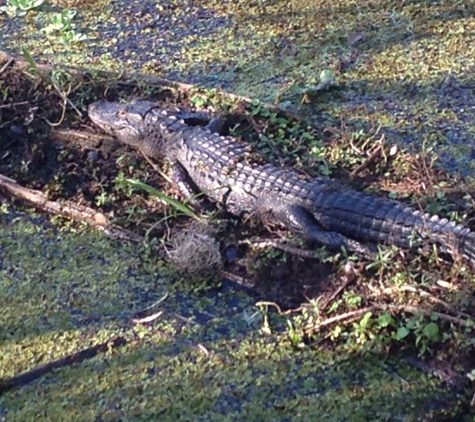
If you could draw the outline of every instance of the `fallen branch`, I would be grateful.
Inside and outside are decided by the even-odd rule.
[[[99,353],[103,353],[112,348],[117,348],[126,344],[128,342],[122,337],[116,337],[102,343],[63,357],[20,374],[9,379],[0,379],[0,395],[5,392],[25,385],[58,368],[82,362],[87,359],[91,359]]]
[[[43,192],[23,187],[10,178],[0,175],[0,189],[14,197],[34,206],[36,208],[49,213],[67,217],[79,222],[85,222],[101,230],[113,238],[130,241],[136,243],[141,243],[145,240],[143,236],[138,235],[133,232],[116,225],[109,223],[108,218],[102,213],[85,206],[78,205],[70,201],[66,200],[60,203],[55,201],[50,201]]]

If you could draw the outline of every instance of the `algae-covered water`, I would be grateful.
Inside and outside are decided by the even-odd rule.
[[[300,281],[308,294],[302,308],[279,316],[274,305],[260,305],[269,298],[227,280],[211,284],[193,282],[152,251],[149,242],[139,246],[111,240],[102,233],[18,207],[9,197],[0,196],[0,421],[43,420],[248,420],[403,421],[462,420],[472,409],[473,384],[467,375],[473,370],[471,328],[416,315],[395,315],[391,326],[380,325],[376,314],[366,326],[359,321],[302,336],[308,325],[374,303],[402,303],[432,309],[431,295],[449,303],[436,309],[465,319],[473,306],[473,277],[466,269],[418,258],[408,263],[403,252],[368,269],[358,263],[358,278],[333,298],[321,317],[319,301],[345,284],[345,258],[324,264],[273,251],[237,255],[259,282],[273,283],[277,279],[291,290]],[[52,122],[60,122],[62,129],[87,127],[86,106],[97,97],[125,97],[126,84],[94,87],[92,73],[77,83],[59,70],[66,64],[89,70],[134,71],[232,92],[269,102],[298,113],[312,128],[307,131],[278,116],[270,123],[258,115],[252,129],[271,142],[294,130],[299,135],[284,146],[298,151],[305,166],[312,147],[335,153],[337,163],[351,169],[365,160],[366,145],[383,137],[387,144],[399,143],[414,151],[436,153],[439,163],[450,169],[473,175],[475,99],[474,64],[475,12],[470,2],[358,1],[127,1],[65,1],[46,2],[22,16],[0,12],[0,49],[52,64],[50,76],[36,75],[32,67],[17,77],[0,70],[0,156],[2,173],[28,187],[46,191],[52,199],[65,198],[95,207],[124,224],[148,230],[151,224],[182,224],[137,192],[125,199],[118,180],[119,172],[157,182],[147,164],[129,156],[55,145]],[[378,184],[390,191],[401,179],[417,193],[440,194],[447,182],[438,170],[402,155],[389,164]],[[2,391],[5,380],[103,342],[110,346],[88,360],[71,362],[13,390]],[[439,196],[432,205],[438,213],[459,210],[471,226],[470,200],[465,182],[454,179],[455,197]],[[157,95],[157,88],[130,85],[126,95]],[[408,282],[417,294],[381,295],[384,288],[402,288]],[[236,229],[246,240],[257,231],[244,222]],[[396,341],[396,332],[410,326],[411,336]],[[439,326],[441,332],[429,340],[425,328]],[[321,87],[321,73],[332,76],[331,84]],[[235,251],[234,238],[218,240]],[[137,322],[143,315],[156,317],[152,322]],[[174,90],[158,93],[163,100]]]
[[[457,390],[408,365],[405,360],[378,353],[355,354],[315,351],[310,348],[300,350],[293,348],[285,331],[285,318],[271,314],[272,333],[262,329],[262,317],[251,296],[227,284],[218,290],[206,293],[176,292],[174,286],[177,281],[166,271],[166,266],[143,249],[111,241],[99,233],[81,234],[55,227],[39,217],[33,218],[17,214],[3,214],[0,229],[0,286],[2,330],[0,336],[0,379],[10,377],[84,348],[121,336],[127,343],[83,362],[64,366],[18,389],[3,393],[0,399],[0,416],[7,421],[44,420],[183,420],[316,420],[340,421],[377,420],[431,420],[433,415],[452,411],[458,405]],[[164,312],[159,318],[149,325],[132,323],[135,313],[163,299],[167,291],[171,293],[149,313]]]
[[[318,0],[292,1],[275,0],[203,1],[57,1],[45,3],[20,18],[0,13],[0,24],[5,29],[0,40],[0,48],[19,53],[22,45],[36,58],[85,68],[136,71],[225,90],[297,110],[318,125],[330,115],[332,123],[339,124],[342,119],[356,130],[380,126],[388,141],[417,149],[432,148],[439,154],[441,163],[453,170],[471,174],[474,167],[474,122],[475,18],[473,3],[450,0],[425,2],[403,1],[322,1]],[[52,27],[53,15],[73,10],[71,19]],[[318,90],[323,72],[334,77],[329,89]]]

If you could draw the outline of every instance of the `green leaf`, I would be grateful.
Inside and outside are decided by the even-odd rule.
[[[397,340],[401,340],[405,338],[410,332],[406,327],[399,327],[398,331],[397,329],[396,338]]]
[[[327,84],[331,82],[334,78],[334,76],[332,70],[328,69],[324,69],[320,74],[320,83],[325,84]]]
[[[372,315],[372,312],[367,312],[361,320],[359,324],[361,328],[366,328],[367,325]]]
[[[426,337],[430,340],[434,341],[438,340],[439,328],[437,324],[433,322],[427,324],[424,328],[423,332]]]
[[[394,319],[393,318],[388,312],[381,314],[378,318],[378,324],[382,327],[386,327],[394,323]]]
[[[328,311],[328,313],[332,313],[333,311],[337,310],[338,306],[339,306],[339,302],[338,301],[334,301],[331,305]]]
[[[63,9],[65,10],[62,10],[61,15],[63,18],[63,20],[66,20],[70,22],[75,16],[76,16],[77,12],[76,10],[67,9]]]
[[[32,57],[30,52],[25,45],[22,45],[21,47],[23,55],[25,59],[28,63],[31,69],[37,71],[38,71],[38,68]]]
[[[201,107],[206,104],[206,99],[199,95],[195,95],[191,97],[190,100],[196,108],[197,107]]]
[[[128,179],[128,178],[124,180],[133,186],[138,187],[148,192],[153,195],[158,197],[167,203],[178,211],[182,212],[186,216],[196,219],[198,221],[203,221],[192,209],[185,204],[163,193],[141,181],[134,179]]]
[[[23,11],[27,11],[35,8],[41,5],[44,1],[45,0],[22,0],[12,1],[12,0],[8,2],[12,5],[16,7]]]

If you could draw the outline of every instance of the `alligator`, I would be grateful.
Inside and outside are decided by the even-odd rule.
[[[90,104],[88,111],[90,119],[103,130],[124,143],[138,148],[144,155],[153,159],[166,159],[171,163],[174,177],[188,196],[200,191],[232,213],[241,216],[255,216],[262,220],[281,224],[297,236],[313,243],[335,250],[345,249],[372,260],[376,255],[375,245],[379,243],[402,247],[423,249],[436,243],[443,252],[464,258],[475,268],[475,233],[467,227],[444,218],[427,214],[396,201],[363,193],[349,188],[337,181],[325,177],[310,178],[299,174],[291,169],[275,166],[269,163],[247,143],[232,136],[224,136],[219,133],[219,119],[208,119],[208,124],[200,122],[207,113],[196,114],[180,110],[167,110],[150,101],[138,99],[125,104],[114,102],[100,101]]]

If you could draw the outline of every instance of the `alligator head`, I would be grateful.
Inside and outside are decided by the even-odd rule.
[[[146,135],[145,118],[148,113],[158,107],[154,102],[138,99],[126,104],[115,102],[98,101],[89,105],[88,110],[89,116],[93,122],[105,131],[124,143],[135,146],[139,146]]]

